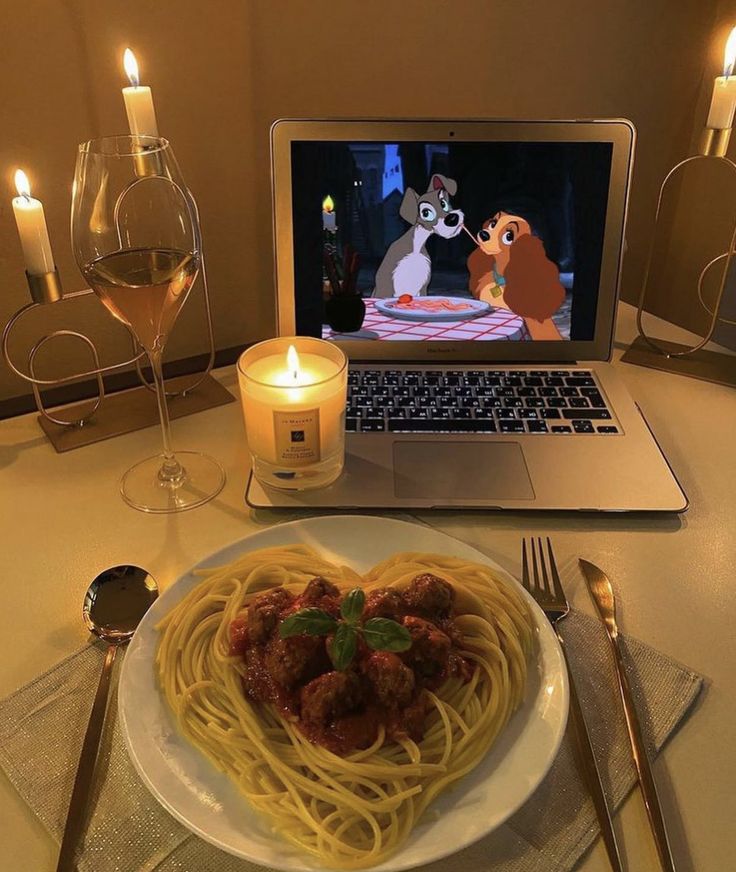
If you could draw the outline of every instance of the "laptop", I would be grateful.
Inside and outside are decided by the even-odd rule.
[[[635,136],[633,125],[625,120],[582,121],[436,120],[281,120],[272,125],[271,142],[278,328],[280,335],[313,335],[339,344],[350,358],[344,474],[328,488],[300,492],[267,488],[251,477],[245,498],[251,507],[370,509],[466,509],[681,512],[688,502],[643,416],[610,363]],[[354,300],[336,302],[324,252],[339,266],[350,259]]]

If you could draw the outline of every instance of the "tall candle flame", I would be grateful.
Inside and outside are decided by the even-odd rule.
[[[15,175],[15,185],[19,196],[30,199],[30,184],[28,178],[22,169],[17,169]]]
[[[130,48],[126,48],[123,57],[123,63],[126,74],[127,75],[132,86],[137,88],[139,85],[139,73],[138,64],[134,54]]]
[[[329,194],[323,199],[322,207],[323,211],[330,213],[334,211],[334,202]]]
[[[734,65],[736,61],[736,26],[731,31],[727,41],[724,56],[724,76],[729,77],[733,74],[734,69]]]
[[[298,354],[294,346],[290,344],[287,354],[287,368],[293,375],[294,381],[297,381],[300,373],[300,363]]]

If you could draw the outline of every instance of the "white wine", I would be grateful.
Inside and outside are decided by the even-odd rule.
[[[143,347],[149,352],[156,344],[162,347],[193,284],[199,268],[199,255],[195,252],[189,252],[172,249],[143,249],[124,250],[100,257],[87,264],[82,271],[86,280],[115,318],[131,327]]]

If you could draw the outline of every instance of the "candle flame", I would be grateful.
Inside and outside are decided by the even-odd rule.
[[[729,77],[733,74],[734,69],[734,65],[736,61],[736,27],[734,27],[730,33],[726,44],[724,56],[724,76]]]
[[[335,205],[334,207],[334,202],[330,195],[328,194],[323,201],[322,206],[323,211],[330,213],[334,211]]]
[[[298,379],[300,371],[300,363],[298,354],[294,346],[290,344],[287,354],[287,368],[293,375],[295,381]]]
[[[130,82],[133,87],[139,87],[139,70],[137,61],[134,54],[130,48],[126,48],[123,57],[123,63],[125,72],[128,77]]]
[[[30,184],[26,174],[22,169],[17,169],[15,175],[15,185],[19,196],[30,199]]]

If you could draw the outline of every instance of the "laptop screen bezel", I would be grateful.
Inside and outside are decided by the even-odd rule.
[[[410,120],[368,119],[312,120],[282,119],[273,124],[271,130],[271,157],[277,330],[279,335],[295,335],[295,317],[291,155],[292,143],[301,141],[344,142],[402,142],[407,141],[430,142],[604,142],[612,144],[612,153],[594,333],[591,340],[513,342],[505,341],[398,341],[386,342],[366,340],[337,342],[352,361],[473,362],[522,362],[526,363],[610,359],[621,271],[624,234],[636,134],[633,124],[625,119],[562,121],[470,120]]]

